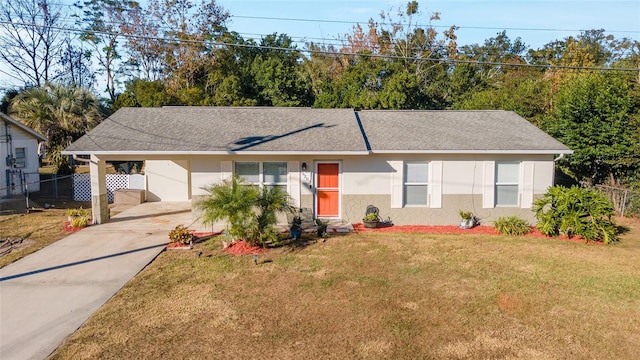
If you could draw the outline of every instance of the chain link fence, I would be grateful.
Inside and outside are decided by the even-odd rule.
[[[592,186],[607,196],[611,201],[615,210],[620,216],[635,217],[640,217],[640,192],[624,188],[621,188],[603,185]]]
[[[0,215],[23,213],[34,207],[39,208],[46,207],[44,203],[40,204],[41,201],[69,201],[73,200],[73,175],[40,174],[40,181],[27,181],[20,184],[19,189],[15,186],[10,189],[6,189],[8,194],[5,198],[0,199]],[[39,191],[34,192],[33,190],[38,188],[39,183]]]

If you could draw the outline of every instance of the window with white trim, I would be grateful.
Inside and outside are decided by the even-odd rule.
[[[404,206],[428,206],[429,162],[404,162],[404,175],[403,188],[404,198],[403,200]]]
[[[520,162],[495,162],[495,206],[518,206],[519,202],[519,188],[520,166]]]
[[[15,167],[22,168],[26,167],[27,163],[26,154],[26,148],[22,147],[18,148],[15,148],[15,153],[14,151],[15,157]]]
[[[234,165],[235,174],[241,177],[246,181],[261,187],[282,187],[286,192],[287,188],[287,162],[235,162]]]

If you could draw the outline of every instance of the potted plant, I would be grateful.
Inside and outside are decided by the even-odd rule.
[[[477,218],[473,215],[474,214],[470,211],[459,210],[460,222],[459,227],[463,229],[469,229],[474,227],[477,223]]]
[[[291,235],[295,240],[299,240],[301,236],[302,232],[302,228],[301,227],[302,221],[301,217],[297,216],[294,216],[290,227],[290,231]]]
[[[371,212],[371,213],[366,214],[363,219],[363,221],[365,228],[376,228],[378,225],[380,219],[379,218],[378,214],[376,213]]]

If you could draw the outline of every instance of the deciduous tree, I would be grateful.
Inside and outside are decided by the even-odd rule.
[[[0,60],[8,69],[5,74],[27,86],[40,86],[61,76],[64,70],[57,65],[63,46],[63,39],[60,32],[56,27],[62,26],[64,20],[61,3],[48,0],[12,0],[10,1],[0,1]]]

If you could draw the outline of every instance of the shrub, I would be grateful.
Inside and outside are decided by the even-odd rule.
[[[181,225],[177,225],[174,229],[169,232],[169,239],[173,242],[179,242],[183,244],[188,244],[193,240],[193,236],[191,233],[184,225],[180,224]]]
[[[66,213],[68,217],[85,217],[89,218],[90,215],[88,210],[81,207],[77,209],[71,208],[66,210]]]
[[[570,237],[577,235],[588,241],[601,241],[608,245],[617,241],[617,229],[612,219],[614,215],[614,209],[609,199],[598,191],[586,189],[575,186],[568,188],[561,186],[551,187],[541,198],[535,200],[533,210],[538,221],[537,227],[544,234],[548,236],[556,236],[563,234]]]
[[[223,181],[204,189],[210,194],[197,203],[196,207],[202,211],[201,220],[205,225],[212,225],[221,220],[226,220],[228,225],[227,231],[230,236],[235,239],[247,239],[249,234],[249,230],[256,226],[252,224],[255,220],[253,209],[256,203],[259,193],[259,189],[255,186],[246,182],[236,175],[232,179]]]
[[[281,187],[264,188],[260,189],[256,186],[248,183],[238,176],[234,176],[231,180],[227,180],[204,189],[210,194],[197,203],[196,207],[202,211],[201,219],[204,224],[213,224],[219,220],[226,220],[228,224],[228,232],[233,238],[249,240],[252,244],[259,242],[263,244],[267,241],[278,241],[278,233],[275,227],[276,221],[276,213],[281,212],[293,212],[294,208],[290,204],[290,197]]]
[[[515,235],[520,236],[529,233],[531,229],[527,221],[516,216],[512,216],[508,217],[500,217],[494,221],[494,226],[499,233],[507,235]]]
[[[87,216],[75,216],[71,219],[70,224],[70,226],[74,228],[78,228],[85,227],[89,225],[89,217]]]

